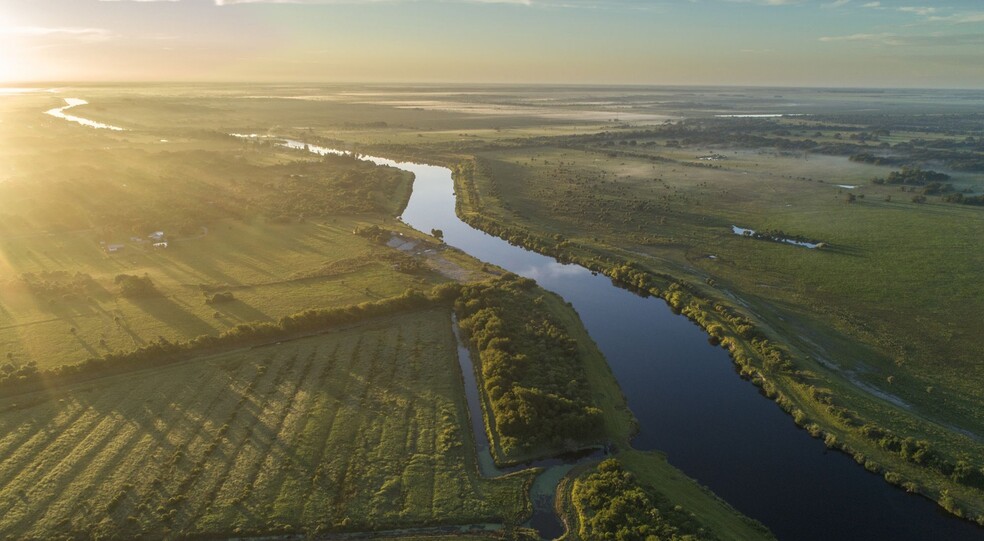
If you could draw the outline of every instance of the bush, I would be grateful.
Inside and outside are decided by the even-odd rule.
[[[229,292],[220,292],[210,295],[206,295],[205,302],[207,305],[211,305],[231,302],[235,300],[233,293]]]
[[[114,279],[114,283],[119,286],[120,293],[123,297],[132,298],[159,296],[160,292],[156,288],[149,275],[139,276],[123,274],[119,274]]]

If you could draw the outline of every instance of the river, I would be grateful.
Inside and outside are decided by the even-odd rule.
[[[929,500],[906,493],[865,470],[844,453],[827,450],[823,443],[795,426],[790,416],[738,376],[726,351],[708,344],[706,333],[683,316],[675,315],[661,299],[640,297],[577,265],[563,264],[472,228],[456,216],[453,181],[448,168],[369,157],[362,157],[377,164],[397,167],[415,174],[413,192],[401,219],[419,231],[443,230],[445,242],[481,260],[536,280],[541,286],[562,296],[576,308],[588,331],[606,357],[641,427],[633,447],[666,452],[671,463],[709,488],[745,514],[764,523],[782,540],[981,540],[984,531],[972,523],[952,517]],[[317,153],[339,152],[310,145],[307,150]],[[296,148],[304,148],[304,144],[289,142]]]
[[[566,264],[510,244],[469,226],[456,217],[454,186],[449,168],[362,156],[365,160],[410,171],[415,175],[412,194],[402,217],[403,221],[421,232],[442,229],[445,242],[475,257],[536,281],[543,287],[558,294],[571,303],[609,363],[641,428],[633,443],[635,448],[664,451],[671,463],[706,486],[743,513],[764,523],[781,540],[984,540],[984,529],[946,514],[936,504],[924,498],[908,495],[860,467],[846,454],[827,450],[823,444],[795,426],[790,417],[738,376],[725,350],[710,345],[704,332],[682,316],[675,315],[661,299],[640,297],[577,265]],[[94,128],[122,129],[63,114],[64,110],[83,103],[66,100],[67,106],[47,113]],[[340,154],[344,152],[288,140],[285,145],[319,154]],[[557,530],[556,519],[542,525],[543,513],[537,514],[533,524],[545,535]],[[474,379],[468,379],[470,399],[475,397]],[[486,462],[483,472],[496,471]]]

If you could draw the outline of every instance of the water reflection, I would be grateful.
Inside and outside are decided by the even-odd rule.
[[[75,107],[88,104],[88,102],[84,100],[76,98],[65,98],[66,105],[62,107],[49,110],[44,113],[51,116],[97,129],[105,129],[113,131],[127,131],[123,128],[106,124],[76,116],[66,114],[65,111]]]

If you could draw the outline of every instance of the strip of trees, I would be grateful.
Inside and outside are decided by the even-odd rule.
[[[500,445],[507,456],[517,452],[526,453],[544,448],[573,450],[603,439],[602,411],[594,405],[577,342],[546,308],[534,281],[509,274],[497,280],[464,286],[455,306],[460,325],[479,357],[482,384],[492,410],[493,425]]]

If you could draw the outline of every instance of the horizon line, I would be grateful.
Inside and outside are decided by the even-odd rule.
[[[69,86],[174,85],[215,86],[224,85],[285,86],[309,85],[334,86],[441,86],[518,87],[623,88],[731,88],[813,90],[945,90],[984,91],[984,87],[940,86],[936,87],[914,86],[819,85],[781,84],[713,83],[653,83],[529,82],[482,82],[408,81],[343,81],[339,82],[321,81],[258,81],[240,80],[218,81],[194,80],[135,80],[99,81],[41,80],[39,81],[20,81],[0,82],[0,88],[23,88]]]

